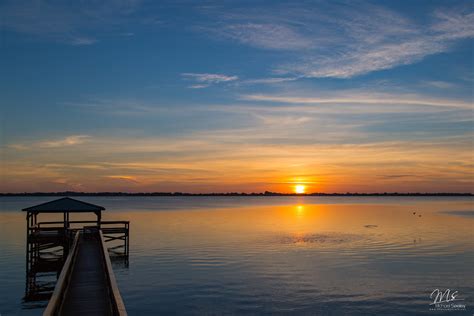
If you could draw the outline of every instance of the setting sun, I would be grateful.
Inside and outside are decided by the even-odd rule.
[[[295,193],[300,194],[306,193],[305,192],[306,186],[304,185],[296,185],[295,188]]]

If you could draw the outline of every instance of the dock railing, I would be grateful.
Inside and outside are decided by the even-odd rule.
[[[39,229],[47,229],[62,228],[65,226],[55,226],[51,227],[51,225],[64,225],[64,221],[47,221],[43,222],[39,222],[35,225],[30,228]],[[130,221],[101,221],[99,224],[108,226],[113,225],[123,225],[123,228],[124,227],[128,226],[129,222]],[[97,224],[97,221],[83,220],[81,221],[68,221],[69,224]]]
[[[39,222],[35,225],[29,228],[28,233],[28,237],[45,237],[66,236],[72,239],[76,232],[82,230],[87,224],[87,227],[95,227],[99,228],[96,221],[81,220],[83,221],[68,221],[69,226],[64,228],[64,222],[60,221],[53,221]],[[119,239],[125,241],[125,253],[128,254],[129,221],[100,221],[100,227],[106,236],[106,242]],[[110,236],[110,234],[123,234],[122,236],[114,237]]]
[[[105,239],[102,231],[99,231],[102,248],[103,259],[105,264],[107,281],[109,286],[109,294],[112,302],[113,302],[112,306],[114,310],[114,314],[120,316],[127,316],[127,314],[124,303],[119,290],[115,277],[112,267],[111,261],[108,252],[107,247],[105,243]]]
[[[74,265],[74,261],[77,253],[79,236],[80,236],[79,230],[74,237],[74,241],[66,260],[61,271],[60,275],[58,279],[53,293],[43,314],[43,316],[52,316],[56,315],[59,309],[66,289],[70,280],[71,272]]]

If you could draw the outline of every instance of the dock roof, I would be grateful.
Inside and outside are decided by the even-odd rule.
[[[60,212],[99,212],[105,210],[105,208],[101,206],[66,197],[37,205],[25,208],[21,211],[34,212],[45,212],[49,213]]]

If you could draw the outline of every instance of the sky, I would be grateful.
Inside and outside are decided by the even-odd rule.
[[[153,1],[128,0],[106,1],[84,0],[78,1],[0,1],[0,115],[0,192],[73,191],[184,192],[293,192],[297,184],[307,192],[473,192],[473,155],[474,3],[470,1]]]

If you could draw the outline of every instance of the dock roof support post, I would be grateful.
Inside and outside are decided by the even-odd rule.
[[[97,218],[97,226],[100,230],[101,226],[101,211],[97,211],[99,212],[96,212]]]

